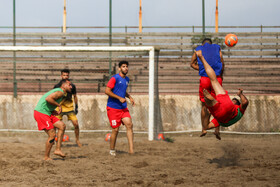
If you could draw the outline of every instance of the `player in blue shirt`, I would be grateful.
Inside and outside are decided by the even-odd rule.
[[[129,98],[132,105],[134,106],[134,101],[132,97],[126,91],[129,83],[129,79],[126,75],[128,72],[128,61],[119,61],[119,74],[112,76],[107,85],[105,90],[105,94],[109,96],[107,104],[107,113],[110,123],[112,130],[110,141],[110,153],[112,156],[116,156],[115,146],[117,137],[119,130],[119,126],[122,124],[126,126],[127,131],[127,135],[129,146],[129,152],[130,154],[134,153],[133,146],[133,126],[130,114],[127,108],[127,103],[125,97]]]
[[[201,114],[202,132],[201,136],[205,136],[207,132],[206,130],[209,123],[210,117],[211,115],[208,110],[205,104],[205,101],[203,92],[204,88],[206,90],[215,98],[216,96],[215,92],[211,84],[211,82],[200,59],[197,56],[195,52],[192,57],[191,62],[190,64],[192,68],[199,71],[199,75],[201,76],[200,81],[199,90],[199,94],[200,100],[202,104]],[[218,81],[222,86],[223,74],[224,66],[224,62],[221,50],[219,45],[215,44],[212,44],[212,40],[210,38],[206,38],[202,41],[202,45],[197,47],[195,50],[197,51],[201,50],[203,54],[204,57],[209,64],[215,72]],[[220,129],[216,128],[216,132]]]

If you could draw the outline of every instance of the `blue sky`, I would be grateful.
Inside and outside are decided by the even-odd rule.
[[[257,26],[261,25],[268,26],[280,26],[280,0],[219,0],[219,25],[224,26]],[[142,0],[143,20],[143,26],[202,26],[202,0]],[[64,0],[16,0],[16,26],[62,26],[63,4]],[[67,26],[108,26],[109,22],[109,0],[67,0]],[[113,4],[113,26],[138,26],[139,0],[112,0]],[[0,0],[0,26],[13,26],[13,21],[12,17],[13,13],[13,0]],[[216,0],[205,0],[205,8],[206,26],[215,26],[215,8]]]

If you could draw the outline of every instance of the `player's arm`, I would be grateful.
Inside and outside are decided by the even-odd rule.
[[[77,94],[73,94],[75,106],[75,114],[79,113],[78,112],[78,99]]]
[[[56,102],[56,100],[64,96],[64,93],[60,91],[56,91],[58,92],[55,92],[46,97],[46,98],[45,100],[50,104],[58,107],[59,108],[59,112],[58,110],[57,114],[60,114],[62,110],[61,106],[60,104]]]
[[[116,83],[116,79],[113,77],[112,77],[107,84],[107,87],[105,89],[105,94],[113,98],[117,99],[122,103],[126,102],[126,99],[119,96],[113,93],[112,89],[114,88]]]
[[[73,83],[72,88],[72,92],[74,99],[75,106],[75,110],[74,111],[76,115],[78,112],[78,99],[76,89],[76,87]]]
[[[221,74],[220,76],[222,77],[223,80],[224,68],[225,66],[223,56],[221,50],[220,51],[220,57],[222,65],[222,69]]]
[[[121,97],[117,95],[112,92],[112,88],[111,88],[107,86],[105,89],[105,94],[113,98],[117,99],[122,103],[126,102],[126,99]]]
[[[199,67],[197,61],[197,57],[196,53],[193,53],[193,55],[191,59],[190,65],[193,69],[198,70],[199,70]]]
[[[249,103],[248,99],[247,99],[243,93],[243,89],[239,89],[238,93],[236,94],[240,97],[241,103],[241,107],[244,111],[246,109]]]
[[[134,106],[135,104],[134,100],[128,92],[126,92],[126,97],[130,99],[131,104]]]

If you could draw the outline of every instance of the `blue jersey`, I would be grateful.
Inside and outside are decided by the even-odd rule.
[[[212,67],[218,77],[221,73],[222,69],[222,64],[220,56],[220,46],[216,44],[212,44],[206,43],[205,44],[196,48],[196,51],[201,50],[203,55],[205,59],[211,67]],[[208,77],[207,73],[205,71],[203,64],[200,60],[201,59],[197,58],[199,67],[199,75],[204,77]]]
[[[126,92],[129,82],[129,78],[127,77],[123,78],[118,74],[117,74],[113,76],[112,77],[109,81],[107,85],[107,87],[111,88],[113,93],[123,98],[125,98],[126,94]],[[116,109],[123,109],[127,108],[127,102],[122,103],[117,99],[113,98],[109,96],[107,104],[107,106]]]

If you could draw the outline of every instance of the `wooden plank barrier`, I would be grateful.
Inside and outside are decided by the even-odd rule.
[[[257,32],[253,33],[242,32],[235,33],[238,37],[238,44],[231,49],[223,44],[224,38],[227,33],[207,33],[206,35],[221,45],[226,65],[224,77],[224,87],[230,92],[235,93],[238,87],[242,87],[249,93],[265,93],[280,94],[280,62],[279,55],[280,41],[278,32]],[[16,77],[19,92],[43,92],[51,88],[53,84],[60,80],[60,70],[68,67],[71,71],[70,77],[77,86],[78,92],[103,92],[109,77],[109,58],[95,58],[88,53],[41,53],[35,56],[31,53],[22,53],[16,53]],[[193,49],[200,44],[202,38],[201,33],[163,33],[113,33],[112,40],[113,46],[140,46],[151,45],[160,49],[158,66],[159,92],[164,93],[197,93],[198,90],[199,78],[198,72],[192,69],[189,64]],[[109,40],[109,33],[17,33],[16,40],[16,45],[33,46],[59,46],[63,45],[72,46],[108,46]],[[113,73],[118,72],[118,65],[119,60],[126,59],[130,62],[130,67],[129,76],[131,80],[129,87],[129,92],[140,93],[148,93],[148,72],[149,74],[147,55],[136,55],[138,54],[127,57],[112,57],[113,66],[112,67]],[[4,52],[0,52],[0,92],[12,92],[13,88],[13,75],[14,71],[13,62],[13,53]],[[0,45],[13,45],[13,33],[0,33]]]

